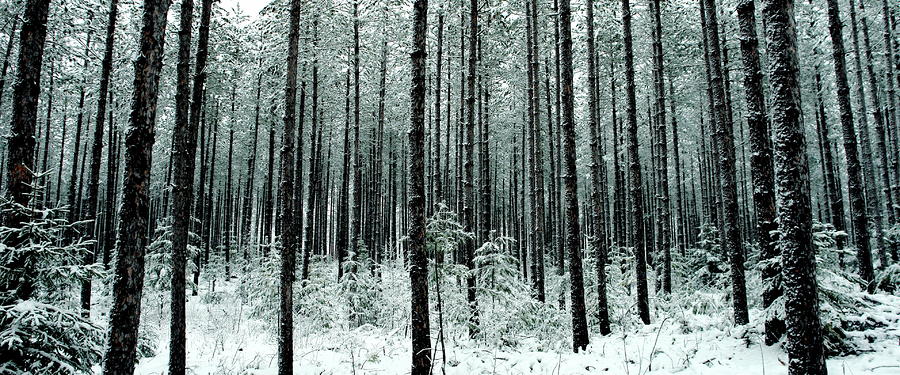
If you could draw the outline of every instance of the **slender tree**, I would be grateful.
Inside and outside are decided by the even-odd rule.
[[[109,329],[103,365],[103,375],[133,374],[134,370],[144,273],[144,250],[147,244],[149,208],[148,186],[150,174],[158,93],[168,9],[170,4],[169,0],[144,0],[143,21],[139,42],[139,53],[134,63],[135,75],[128,134],[125,141],[126,145],[122,203],[119,210],[118,235],[114,271],[112,301],[109,320]]]
[[[411,287],[412,375],[426,375],[431,373],[431,347],[428,292],[428,264],[425,246],[426,223],[425,188],[425,118],[425,76],[427,21],[428,0],[415,0],[413,11],[413,50],[411,54],[412,66],[412,80],[410,92],[410,127],[408,132],[409,142],[409,169],[408,173],[410,192],[407,208],[410,219],[409,235],[409,258]]]
[[[742,60],[744,72],[744,86],[747,109],[745,117],[748,125],[751,155],[750,162],[753,191],[754,210],[756,215],[756,240],[760,248],[761,259],[770,260],[778,256],[777,243],[773,231],[777,229],[775,204],[772,156],[771,134],[766,111],[756,29],[755,6],[753,0],[741,0],[737,6],[737,11],[740,33]],[[780,268],[778,262],[766,262],[761,272],[765,284],[762,295],[763,299],[763,308],[769,308],[781,294]],[[765,325],[766,335],[765,341],[767,345],[773,345],[779,341],[784,332],[784,322],[772,313],[766,317]]]
[[[632,34],[630,0],[621,0],[621,12],[623,32],[623,42],[625,57],[626,103],[626,129],[628,161],[629,165],[628,172],[631,203],[631,215],[633,219],[630,241],[635,253],[635,278],[637,285],[637,300],[638,314],[644,324],[650,324],[648,288],[647,288],[645,232],[643,220],[644,214],[644,200],[642,188],[642,174],[638,151],[638,137],[636,100],[635,95],[634,60]]]
[[[281,263],[279,293],[280,297],[278,334],[278,375],[289,375],[293,374],[293,289],[295,262],[295,250],[294,245],[296,237],[292,223],[294,219],[293,204],[294,164],[293,160],[294,152],[295,114],[297,81],[299,31],[300,14],[303,6],[301,0],[291,0],[288,41],[288,57],[285,90],[284,125],[282,140],[280,167],[281,174],[279,188],[280,212],[280,222],[284,224],[281,229],[281,245],[280,249]]]
[[[193,168],[187,173],[188,164],[193,167],[196,143],[196,130],[192,131],[189,117],[190,113],[190,61],[191,57],[193,17],[193,0],[182,0],[181,4],[176,87],[176,113],[172,155],[174,167],[172,243],[171,265],[172,267],[170,336],[169,361],[169,373],[175,375],[184,375],[185,369],[186,353],[185,349],[186,337],[185,309],[186,267],[186,259],[191,211],[193,179]]]
[[[671,251],[670,204],[668,170],[668,151],[666,133],[666,121],[664,71],[664,61],[662,41],[662,28],[660,0],[650,0],[654,26],[653,39],[653,69],[655,96],[655,113],[653,117],[656,127],[654,132],[656,143],[656,183],[657,195],[656,220],[658,227],[658,251],[662,251],[662,260],[657,268],[661,270],[661,285],[664,293],[671,293]]]
[[[466,121],[465,128],[464,161],[463,165],[464,173],[464,204],[462,212],[462,223],[465,231],[471,232],[475,229],[474,204],[474,143],[476,80],[476,67],[479,9],[477,0],[470,0],[470,6],[467,74],[466,78],[468,90],[466,100]],[[470,312],[469,323],[469,335],[473,338],[477,335],[479,328],[476,295],[475,272],[475,248],[474,239],[467,238],[463,240],[464,264],[470,271],[466,278],[467,300]]]
[[[570,290],[573,337],[573,348],[575,352],[586,349],[589,342],[585,308],[583,276],[580,241],[580,228],[578,194],[576,167],[573,78],[572,38],[571,29],[571,11],[570,0],[561,0],[559,4],[559,9],[561,44],[560,49],[561,79],[562,129],[563,133],[565,158],[564,162],[565,170],[564,180],[566,213],[566,245],[568,249],[570,278]]]
[[[723,218],[724,225],[722,229],[723,248],[729,255],[731,269],[732,297],[735,324],[742,325],[749,323],[744,270],[744,253],[740,236],[739,213],[737,198],[735,151],[733,132],[733,125],[730,118],[721,65],[721,50],[719,41],[717,16],[715,0],[703,0],[706,4],[706,13],[707,23],[706,36],[709,46],[709,62],[711,74],[712,101],[714,105],[713,113],[716,125],[716,139],[719,151],[719,167],[720,171]]]
[[[19,51],[16,78],[13,88],[13,97],[12,120],[7,142],[6,163],[6,198],[14,204],[24,207],[28,207],[32,198],[34,173],[35,136],[42,64],[47,32],[47,22],[50,0],[28,0],[25,4],[24,18],[19,40]],[[26,300],[31,298],[34,292],[34,282],[26,277],[12,280],[0,287],[7,292],[0,301],[5,305],[13,303],[17,300]],[[13,209],[2,211],[2,222],[5,227],[20,228],[29,218],[27,210]],[[24,267],[26,259],[22,257],[13,257],[10,262],[2,266],[14,269]],[[16,236],[11,236],[3,241],[5,246],[15,249],[23,240]]]
[[[863,188],[863,182],[852,107],[850,101],[850,92],[846,69],[846,58],[845,54],[842,27],[837,0],[827,0],[829,25],[829,32],[831,36],[837,93],[848,177],[848,190],[850,201],[851,224],[854,230],[857,250],[857,259],[860,277],[868,283],[870,292],[874,289],[874,274],[871,251],[869,242],[868,219]]]
[[[587,50],[589,93],[589,105],[588,126],[590,133],[591,156],[592,156],[591,170],[592,184],[591,188],[592,216],[593,223],[591,232],[596,264],[598,305],[598,316],[601,334],[606,335],[610,333],[609,311],[606,293],[606,268],[608,248],[603,228],[605,222],[601,219],[606,215],[603,211],[601,194],[606,194],[606,190],[601,190],[601,166],[603,162],[600,150],[599,124],[597,120],[598,106],[598,82],[595,55],[593,0],[586,0]]]
[[[799,70],[793,0],[764,0],[763,19],[766,26],[766,38],[769,78],[772,89],[772,120],[776,201],[779,227],[779,246],[782,258],[786,321],[787,351],[789,358],[789,375],[826,374],[822,333],[818,312],[818,295],[815,274],[815,253],[812,242],[812,222],[808,165],[806,159],[806,141],[800,114],[800,99]]]

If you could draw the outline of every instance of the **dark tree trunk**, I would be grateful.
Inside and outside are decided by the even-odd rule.
[[[658,224],[658,251],[662,251],[662,260],[658,266],[662,274],[662,288],[664,293],[671,293],[671,247],[668,166],[668,151],[666,137],[664,62],[662,42],[662,30],[660,0],[650,0],[654,23],[653,41],[654,83],[656,96],[654,121],[656,125],[655,129],[657,162],[656,169],[657,197],[656,220]]]
[[[172,243],[171,266],[171,307],[169,361],[169,374],[180,375],[185,374],[186,349],[185,297],[186,277],[186,259],[190,226],[190,222],[193,187],[193,168],[196,143],[196,129],[191,129],[190,114],[190,68],[193,15],[193,0],[182,0],[180,12],[180,26],[179,35],[175,106],[175,125],[173,136],[172,162],[174,166]]]
[[[837,93],[848,177],[848,189],[850,204],[851,223],[854,229],[860,277],[868,283],[870,292],[874,289],[874,275],[871,251],[869,244],[868,220],[863,189],[863,181],[856,140],[856,133],[850,99],[850,91],[847,76],[842,27],[837,0],[828,0],[829,31],[831,36]],[[833,208],[839,210],[843,217],[843,206]]]
[[[706,36],[708,40],[711,72],[712,100],[715,104],[713,113],[716,124],[716,135],[719,151],[719,164],[721,181],[722,207],[723,211],[722,244],[723,250],[729,254],[731,270],[732,296],[735,324],[742,325],[749,323],[744,270],[744,253],[740,236],[739,217],[736,183],[735,148],[733,134],[733,125],[728,115],[729,111],[724,90],[719,39],[716,5],[714,0],[704,0],[706,4],[706,13],[707,23]]]
[[[40,78],[47,31],[47,22],[50,0],[28,0],[25,5],[24,20],[20,34],[20,46],[16,76],[13,92],[12,122],[7,140],[6,173],[6,198],[14,204],[29,208],[33,189],[35,142],[38,102],[40,94]],[[3,290],[11,293],[0,300],[5,305],[11,304],[18,300],[26,300],[32,297],[34,290],[33,280],[26,278],[12,280],[6,285],[2,285]],[[26,210],[13,208],[2,213],[3,225],[12,228],[18,228],[31,218]],[[26,259],[14,256],[9,263],[2,265],[13,269],[25,267]],[[11,238],[5,241],[4,245],[15,249],[20,243],[21,239]]]
[[[353,183],[352,195],[350,198],[353,203],[351,215],[350,245],[348,250],[353,251],[353,260],[361,260],[365,259],[365,254],[359,254],[362,250],[361,241],[361,227],[362,175],[362,166],[360,163],[360,68],[359,53],[360,45],[358,5],[359,1],[353,1],[353,34],[354,36],[353,47],[354,111],[353,116],[353,157],[352,161],[353,177],[352,175]],[[344,180],[346,185],[349,182]]]
[[[468,67],[466,79],[468,88],[466,99],[466,118],[464,152],[464,176],[462,221],[463,229],[467,232],[473,232],[475,226],[474,207],[474,142],[476,79],[476,61],[478,30],[478,19],[479,15],[478,0],[470,0],[470,9],[468,51]],[[477,335],[479,328],[476,295],[475,272],[475,244],[472,238],[463,239],[464,264],[469,270],[466,280],[467,300],[469,307],[469,335],[472,339]]]
[[[309,167],[308,193],[306,205],[307,209],[303,232],[305,233],[301,274],[301,281],[308,280],[309,276],[310,257],[315,243],[315,229],[318,222],[317,217],[320,212],[316,201],[319,197],[320,162],[318,155],[321,151],[322,146],[321,141],[316,141],[317,132],[321,136],[321,130],[318,123],[318,57],[317,53],[318,37],[318,17],[313,20],[313,38],[312,43],[313,47],[312,76],[312,92],[311,123]]]
[[[646,269],[646,248],[644,240],[645,232],[643,220],[644,215],[642,183],[642,174],[638,151],[638,134],[635,92],[634,69],[634,59],[632,43],[631,13],[629,0],[622,0],[621,14],[623,27],[623,41],[625,52],[625,66],[627,118],[627,143],[629,168],[629,186],[631,202],[631,213],[633,218],[631,244],[634,248],[636,261],[635,278],[637,285],[637,304],[639,316],[644,324],[650,324],[649,305]]]
[[[343,144],[342,182],[339,193],[337,209],[336,250],[338,270],[337,277],[339,283],[342,279],[345,271],[344,263],[347,259],[349,247],[348,235],[349,196],[350,174],[350,75],[350,71],[348,70],[346,75],[345,88],[345,116]]]
[[[753,182],[753,199],[756,216],[756,240],[760,249],[760,259],[770,260],[778,256],[776,239],[772,232],[777,229],[775,204],[772,156],[771,133],[767,117],[762,82],[763,77],[761,70],[756,29],[755,8],[753,0],[741,0],[737,6],[737,11],[740,33],[742,59],[744,71],[744,84],[747,109],[746,120],[748,125],[751,154],[751,175]],[[761,271],[764,284],[763,294],[763,308],[766,309],[782,295],[779,263],[769,262]],[[772,345],[779,341],[785,329],[783,320],[770,315],[765,322],[765,344]]]
[[[173,135],[175,139],[175,147],[173,151],[175,171],[173,193],[172,277],[171,300],[172,315],[169,370],[170,374],[184,374],[186,357],[185,344],[186,340],[185,303],[186,263],[194,197],[194,179],[197,138],[206,74],[205,70],[208,51],[208,42],[212,0],[203,0],[197,51],[195,72],[192,93],[190,81],[190,60],[193,13],[193,0],[183,0],[181,11],[181,29],[179,33],[179,60],[177,65],[176,126]]]
[[[257,85],[254,112],[254,122],[252,142],[250,152],[247,161],[247,179],[244,191],[243,202],[243,210],[244,214],[240,226],[241,242],[243,246],[249,246],[250,234],[252,204],[254,195],[253,192],[255,186],[256,158],[258,151],[258,138],[260,110],[260,100],[262,85],[262,64],[260,63],[257,79]]]
[[[288,57],[285,90],[284,123],[280,161],[280,184],[279,189],[281,233],[281,260],[279,293],[280,297],[278,339],[278,375],[289,375],[293,373],[293,289],[295,262],[295,244],[293,195],[294,189],[294,144],[298,54],[300,17],[303,6],[301,0],[291,0],[288,41]]]
[[[573,337],[573,348],[575,352],[586,349],[589,342],[585,308],[583,276],[580,241],[580,228],[576,166],[573,78],[572,41],[571,26],[571,9],[569,0],[561,0],[559,10],[561,42],[560,54],[561,72],[561,92],[562,128],[564,141],[565,167],[564,179],[566,214],[567,223],[566,228],[566,242],[568,251],[570,270],[571,305]]]
[[[113,112],[110,108],[109,115],[108,149],[107,152],[107,169],[105,203],[105,212],[103,258],[103,264],[105,269],[109,268],[112,252],[115,246],[116,234],[115,229],[115,225],[117,194],[117,185],[119,161],[118,155],[120,147],[119,143],[120,137],[119,132],[115,128]],[[110,102],[112,102],[112,94],[110,93]]]
[[[772,89],[772,121],[777,210],[780,236],[779,241],[782,258],[787,334],[788,371],[791,375],[826,374],[821,328],[818,313],[818,295],[815,274],[815,253],[812,242],[812,224],[808,165],[806,161],[806,141],[800,115],[801,109],[798,59],[793,4],[792,0],[764,0],[763,14],[766,30],[769,78]]]
[[[872,221],[873,232],[871,236],[873,247],[879,249],[879,268],[885,267],[887,262],[886,250],[882,244],[882,231],[884,217],[880,209],[881,205],[881,200],[876,189],[874,166],[872,159],[871,139],[867,116],[868,112],[864,91],[863,70],[861,60],[861,50],[859,42],[858,33],[855,0],[849,0],[851,34],[853,44],[854,68],[856,83],[856,94],[859,105],[859,111],[856,117],[859,121],[859,141],[861,148],[861,167],[863,171],[867,212]]]
[[[609,311],[606,292],[606,268],[608,250],[604,227],[605,223],[601,194],[606,195],[605,184],[601,184],[601,164],[604,163],[600,150],[600,142],[599,127],[597,119],[598,111],[598,81],[595,57],[594,22],[593,10],[594,6],[593,0],[586,0],[587,50],[589,93],[589,114],[588,127],[590,132],[591,164],[591,176],[592,180],[591,191],[593,225],[591,233],[596,265],[598,304],[598,317],[601,335],[606,335],[610,333]]]
[[[125,169],[122,193],[122,202],[119,212],[118,237],[114,269],[112,305],[110,312],[109,331],[103,365],[103,375],[133,374],[138,334],[144,273],[144,252],[147,245],[149,208],[148,186],[150,175],[158,90],[168,9],[170,4],[169,0],[144,0],[143,22],[139,44],[139,55],[135,61],[135,78],[128,132],[126,136]]]
[[[111,0],[106,33],[106,39],[101,69],[100,85],[98,93],[98,100],[91,156],[91,162],[86,205],[84,210],[85,214],[83,218],[89,220],[97,220],[97,210],[99,190],[99,184],[103,142],[104,122],[106,115],[107,100],[110,80],[117,13],[118,0]],[[89,312],[90,306],[91,281],[89,277],[82,286],[82,307]],[[98,243],[93,245],[86,261],[93,261],[98,247]],[[95,225],[89,225],[88,233],[90,238],[97,237],[94,231]]]
[[[426,223],[425,212],[425,133],[424,115],[425,111],[425,74],[427,19],[427,0],[416,0],[414,4],[412,50],[411,54],[412,66],[412,79],[410,95],[411,101],[411,124],[408,132],[410,149],[409,154],[409,185],[411,189],[407,208],[410,219],[409,236],[409,257],[411,288],[412,370],[412,375],[428,375],[431,370],[431,346],[429,318],[428,283],[428,261],[425,246]]]

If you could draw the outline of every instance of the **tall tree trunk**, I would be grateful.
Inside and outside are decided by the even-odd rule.
[[[353,46],[354,111],[353,116],[354,128],[352,169],[353,167],[353,186],[351,200],[353,202],[351,222],[350,241],[349,250],[355,254],[353,259],[361,261],[365,259],[366,254],[360,254],[363,248],[361,245],[361,227],[362,175],[360,160],[360,70],[359,52],[360,46],[358,5],[359,1],[353,0],[353,33],[354,37]],[[349,183],[345,180],[345,184]]]
[[[244,191],[243,202],[243,215],[240,227],[241,243],[244,246],[250,246],[250,233],[252,205],[255,185],[256,160],[256,156],[258,152],[258,136],[260,117],[260,101],[262,86],[262,63],[260,60],[259,69],[257,73],[257,82],[256,95],[254,103],[254,123],[252,141],[249,155],[247,161],[247,179]]]
[[[737,200],[735,156],[735,148],[733,136],[733,125],[728,115],[729,111],[725,95],[721,65],[721,58],[715,0],[704,0],[706,4],[707,25],[706,34],[709,46],[711,73],[712,99],[714,103],[714,114],[716,125],[716,135],[719,151],[719,164],[722,188],[721,190],[724,225],[722,229],[722,247],[729,255],[731,270],[732,296],[735,324],[742,325],[749,323],[744,270],[744,253],[740,236],[739,215]]]
[[[464,155],[464,186],[463,190],[464,202],[462,213],[462,219],[463,231],[472,232],[475,226],[474,207],[474,142],[476,79],[476,66],[479,10],[478,5],[478,0],[470,0],[470,6],[467,74],[466,78],[468,89],[465,99],[466,105],[466,117]],[[474,338],[479,331],[479,327],[476,295],[474,251],[475,244],[472,238],[463,239],[464,262],[469,271],[466,278],[467,300],[469,307],[469,338]]]
[[[766,35],[769,78],[772,89],[772,121],[776,190],[777,218],[779,225],[779,244],[782,258],[787,335],[788,370],[791,375],[826,374],[821,328],[818,313],[818,295],[815,274],[815,253],[812,242],[812,223],[808,165],[806,159],[806,141],[800,115],[801,109],[798,59],[793,4],[793,0],[764,0],[763,17],[767,28]]]
[[[559,9],[561,44],[560,52],[561,74],[561,92],[562,128],[564,140],[565,168],[564,182],[567,225],[566,226],[566,241],[568,252],[570,269],[572,326],[573,332],[573,348],[575,352],[586,349],[589,342],[585,308],[583,276],[580,242],[580,227],[576,164],[573,79],[573,68],[570,0],[561,0]]]
[[[132,374],[134,370],[144,273],[144,252],[147,245],[149,208],[148,186],[150,177],[160,72],[162,61],[169,0],[144,0],[143,22],[139,44],[139,55],[135,61],[135,78],[128,132],[126,137],[125,170],[122,193],[122,203],[119,210],[118,237],[114,269],[112,306],[110,311],[109,330],[103,364],[103,375]]]
[[[660,0],[650,0],[654,23],[653,41],[654,83],[656,96],[654,120],[656,124],[655,134],[656,140],[657,169],[656,173],[657,193],[657,201],[656,218],[659,228],[658,232],[659,244],[658,250],[662,251],[662,261],[658,268],[662,270],[662,288],[664,293],[671,293],[671,246],[669,194],[668,167],[668,151],[666,139],[664,64],[662,41],[662,30]]]
[[[436,61],[436,71],[435,76],[436,80],[434,109],[435,115],[435,167],[433,175],[434,183],[434,201],[438,204],[443,203],[444,199],[441,175],[441,125],[441,96],[442,74],[443,41],[444,29],[444,15],[442,11],[438,16],[437,44]],[[379,129],[383,126],[383,95],[381,95],[384,85],[379,91]],[[380,147],[378,150],[379,160],[375,166],[380,170],[381,166],[380,158],[381,152]],[[382,78],[386,72],[382,68]],[[380,171],[378,172],[379,178],[378,183],[380,183]],[[451,85],[448,78],[448,86]],[[383,132],[382,128],[379,135]],[[447,124],[449,127],[449,118]]]
[[[169,374],[184,374],[186,357],[185,289],[186,277],[186,263],[194,197],[194,179],[197,138],[206,74],[205,70],[208,53],[208,42],[212,0],[203,0],[197,51],[195,72],[192,93],[190,81],[190,60],[193,13],[193,0],[183,0],[181,10],[181,29],[179,33],[179,60],[177,65],[176,124],[173,135],[175,139],[175,147],[173,151],[175,171],[173,193],[173,226],[172,243],[171,332]]]
[[[91,156],[91,162],[86,205],[84,219],[97,221],[97,209],[99,190],[99,184],[103,142],[104,124],[111,71],[117,12],[118,0],[111,0],[106,33],[106,39],[103,59],[101,65],[100,87],[98,93],[98,100]],[[82,286],[82,307],[89,311],[90,308],[91,279],[87,278]],[[91,246],[91,250],[85,261],[93,262],[99,242]],[[95,225],[91,225],[88,234],[90,238],[96,238],[94,231]]]
[[[50,0],[28,0],[25,5],[24,20],[20,34],[18,63],[13,92],[12,121],[7,142],[6,171],[6,198],[13,203],[29,208],[33,189],[32,184],[34,177],[34,155],[38,102],[40,94],[40,81],[45,42]],[[34,292],[34,281],[26,277],[9,281],[2,289],[11,293],[0,300],[5,305],[11,304],[18,300],[26,300],[31,298]],[[31,218],[26,209],[12,209],[2,211],[2,222],[5,227],[20,228]],[[18,255],[2,266],[13,269],[25,267],[26,259]],[[14,249],[23,241],[14,235],[4,241],[4,245]]]
[[[842,27],[837,0],[827,0],[828,8],[829,30],[832,42],[833,56],[838,100],[844,145],[848,178],[848,189],[850,204],[851,223],[854,229],[860,277],[868,283],[870,292],[874,289],[874,275],[871,251],[869,244],[868,219],[865,203],[862,174],[856,140],[856,133],[850,99],[850,92],[846,70],[846,65]],[[838,207],[842,216],[843,206]]]
[[[869,83],[869,91],[873,117],[875,122],[875,142],[880,162],[879,166],[881,177],[880,183],[882,187],[882,192],[884,199],[884,204],[883,208],[887,222],[894,223],[897,221],[894,205],[895,200],[890,188],[892,180],[898,176],[893,176],[888,165],[888,153],[885,141],[885,120],[883,115],[879,93],[880,89],[877,83],[877,76],[873,68],[874,59],[872,51],[867,23],[865,6],[864,1],[860,1],[860,23],[862,30],[864,51],[865,51],[866,70]]]
[[[642,174],[638,151],[638,133],[635,92],[634,69],[634,57],[632,43],[632,34],[630,0],[621,0],[621,5],[623,32],[623,41],[625,52],[625,66],[627,118],[627,147],[629,167],[629,186],[631,202],[631,211],[634,221],[630,227],[632,228],[631,245],[634,249],[636,261],[635,278],[637,285],[637,304],[639,316],[644,324],[650,324],[649,305],[646,269],[646,248],[644,240],[645,232],[643,220],[644,214],[642,184]]]
[[[294,154],[295,112],[296,101],[299,34],[300,15],[303,6],[301,0],[291,0],[288,41],[288,57],[285,90],[284,123],[280,161],[280,184],[279,188],[281,235],[280,304],[279,308],[278,375],[292,375],[293,369],[293,289],[295,262],[295,244],[293,195],[294,189]]]
[[[601,170],[600,165],[604,162],[600,150],[600,140],[597,117],[598,113],[598,81],[595,57],[594,22],[593,10],[594,6],[593,0],[586,0],[587,52],[589,91],[589,115],[588,126],[590,133],[590,144],[592,160],[591,167],[591,175],[592,179],[591,192],[593,223],[591,232],[593,249],[595,254],[598,303],[598,317],[601,335],[606,335],[610,333],[609,311],[606,292],[606,268],[608,250],[603,226],[605,225],[601,194],[606,194],[605,185],[601,191]]]
[[[350,171],[350,73],[349,68],[346,75],[345,88],[345,115],[343,144],[342,183],[340,189],[337,208],[336,251],[338,267],[338,281],[342,280],[345,270],[344,263],[347,259],[349,247],[348,236],[349,197]]]
[[[196,147],[196,130],[191,128],[190,117],[190,61],[191,57],[193,16],[193,0],[181,0],[180,19],[176,89],[175,127],[173,133],[173,144],[172,157],[174,166],[172,243],[171,266],[172,281],[170,293],[171,299],[170,339],[169,352],[169,374],[180,375],[185,374],[186,349],[185,298],[186,276],[185,272],[187,247],[189,235],[192,197],[194,152]],[[189,175],[186,168],[191,168]]]
[[[408,132],[410,149],[409,154],[409,185],[411,189],[407,208],[410,219],[409,236],[409,257],[411,288],[412,370],[412,375],[428,375],[431,370],[431,347],[428,292],[428,261],[425,246],[426,223],[425,212],[425,128],[424,119],[426,95],[425,90],[426,43],[427,27],[427,0],[415,0],[413,12],[413,50],[411,54],[412,66],[412,79],[410,92],[411,104],[410,127]]]
[[[104,210],[105,214],[104,226],[105,230],[104,236],[103,257],[102,257],[104,268],[108,270],[110,264],[112,252],[115,246],[116,235],[115,228],[115,224],[117,193],[117,185],[119,161],[118,156],[119,152],[119,132],[115,128],[113,113],[113,109],[109,109],[109,123],[107,161],[107,169],[105,202],[105,206]],[[110,102],[113,101],[111,92],[110,95]]]
[[[872,159],[871,138],[867,116],[868,112],[864,90],[863,68],[861,61],[861,50],[859,41],[858,32],[855,0],[849,0],[851,34],[853,46],[854,66],[856,85],[856,98],[859,104],[859,111],[856,117],[859,121],[859,141],[861,148],[861,167],[863,172],[866,200],[867,215],[871,218],[872,232],[871,237],[873,247],[879,250],[879,268],[885,267],[887,262],[886,250],[882,244],[882,231],[884,217],[880,209],[882,201],[876,189],[874,166]]]
[[[763,78],[760,63],[754,4],[753,0],[741,0],[737,6],[737,11],[740,33],[742,60],[744,71],[744,84],[747,109],[746,120],[748,125],[751,154],[751,175],[753,182],[753,198],[756,215],[756,240],[760,249],[760,257],[764,260],[774,259],[778,254],[776,247],[777,243],[773,231],[777,229],[775,204],[772,156],[771,133],[767,117],[762,82]],[[764,284],[762,296],[764,309],[768,308],[782,295],[779,263],[768,261],[761,271]],[[765,328],[765,344],[772,345],[779,341],[785,329],[783,320],[771,315],[766,317]]]

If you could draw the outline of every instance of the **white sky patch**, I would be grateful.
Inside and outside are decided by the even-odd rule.
[[[253,18],[255,18],[263,7],[264,7],[272,0],[222,0],[221,3],[222,7],[227,9],[231,9],[239,6],[243,13]]]

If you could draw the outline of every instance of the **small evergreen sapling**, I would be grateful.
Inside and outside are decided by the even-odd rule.
[[[78,309],[72,287],[89,278],[102,276],[102,266],[96,263],[85,265],[84,260],[93,242],[79,236],[65,237],[64,232],[76,233],[80,223],[68,223],[64,208],[41,208],[25,207],[1,198],[0,207],[4,215],[17,214],[33,218],[18,228],[0,226],[0,285],[9,286],[25,281],[34,291],[25,299],[17,297],[16,290],[8,288],[0,291],[0,359],[0,374],[14,373],[63,374],[78,372],[90,372],[92,366],[100,360],[104,332]],[[66,242],[63,238],[73,238]],[[18,244],[11,248],[10,243]]]

